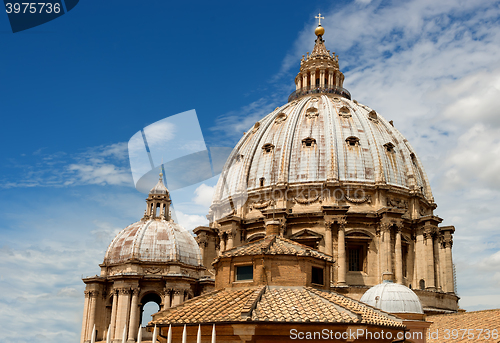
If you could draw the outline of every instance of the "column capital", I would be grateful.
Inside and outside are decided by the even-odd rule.
[[[119,288],[118,290],[117,288],[117,293],[121,295],[126,295],[131,293],[131,289],[127,288]]]
[[[325,229],[328,231],[331,231],[332,229],[333,222],[331,221],[325,220],[324,225],[325,225]]]
[[[390,231],[390,229],[393,224],[389,222],[381,222],[379,225],[380,230],[384,232]]]
[[[336,220],[337,224],[342,228],[345,229],[345,227],[347,224],[347,217],[345,216],[339,216],[341,217],[337,217]]]
[[[136,296],[138,296],[140,293],[140,288],[134,288],[131,290],[133,295]]]
[[[91,291],[87,290],[86,291],[85,289],[84,294],[87,299],[90,295]]]
[[[96,290],[93,290],[89,291],[89,296],[92,297],[96,297],[98,296],[100,292]]]

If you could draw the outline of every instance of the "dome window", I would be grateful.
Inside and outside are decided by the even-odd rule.
[[[339,111],[339,115],[343,117],[351,117],[351,113],[348,107],[344,106],[342,107],[341,107]]]
[[[370,120],[374,121],[378,121],[377,113],[373,110],[369,112],[368,117]]]
[[[264,153],[272,153],[274,149],[274,145],[270,143],[265,144],[262,148]]]
[[[389,143],[384,144],[384,148],[385,147],[387,152],[391,153],[395,153],[395,145],[391,142],[387,142]]]
[[[252,131],[254,132],[258,130],[260,126],[260,122],[256,122],[254,126]]]
[[[245,265],[241,266],[235,266],[235,281],[252,281],[253,279],[253,265]]]
[[[265,178],[263,177],[259,179],[259,183],[260,187],[264,187]]]
[[[354,136],[351,136],[346,139],[346,141],[347,145],[352,147],[359,146],[359,138]]]
[[[411,153],[410,156],[412,162],[415,167],[417,167],[417,163],[416,156],[414,153]]]
[[[317,117],[319,113],[317,108],[315,107],[311,107],[306,110],[306,117],[310,119],[315,118]]]
[[[309,137],[302,140],[302,147],[306,148],[307,147],[312,147],[316,145],[316,140],[313,138],[312,138]]]
[[[279,124],[285,121],[287,117],[285,113],[282,112],[278,114],[275,120],[275,124]]]

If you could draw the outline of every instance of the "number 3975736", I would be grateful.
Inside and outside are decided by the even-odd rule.
[[[6,3],[6,11],[8,14],[13,13],[29,13],[33,14],[40,13],[60,13],[61,9],[60,3],[19,3],[16,2],[12,3]]]

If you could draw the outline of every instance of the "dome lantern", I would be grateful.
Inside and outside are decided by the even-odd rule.
[[[315,30],[316,39],[312,53],[302,57],[300,70],[295,79],[296,89],[288,98],[289,102],[312,93],[330,93],[340,95],[351,100],[351,95],[347,90],[343,88],[344,75],[339,69],[338,56],[326,49],[323,38],[325,30],[321,25],[321,19],[325,19],[320,14],[316,17],[319,21],[318,27]]]
[[[157,184],[150,190],[148,197],[146,200],[147,206],[143,219],[163,219],[168,221],[171,220],[170,209],[171,200],[169,194],[168,190],[163,181],[163,174],[161,171],[159,175],[159,180]]]

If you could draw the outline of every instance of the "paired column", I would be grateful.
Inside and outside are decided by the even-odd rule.
[[[224,237],[224,233],[220,232],[219,233],[219,237],[220,241],[219,246],[219,255],[220,255],[226,250],[226,246]]]
[[[136,288],[132,290],[132,298],[130,314],[130,320],[128,330],[128,339],[133,341],[135,342],[137,334],[137,330],[139,325],[139,308],[138,301],[140,290],[141,289]]]
[[[113,338],[114,338],[115,329],[116,325],[116,318],[118,303],[117,305],[118,299],[118,294],[116,290],[113,290],[112,310],[110,324],[109,331],[110,329],[110,337]]]
[[[333,85],[333,71],[334,70],[330,69],[328,71],[328,85],[331,86]]]
[[[337,285],[346,285],[346,261],[345,238],[345,232],[346,220],[347,219],[343,218],[338,220],[338,226],[339,224],[338,231],[338,276]]]
[[[181,304],[183,302],[184,298],[184,294],[185,290],[183,289],[174,289],[173,292],[172,307],[174,307]]]
[[[316,75],[316,71],[311,71],[310,74],[310,84],[313,89],[315,87]]]
[[[162,311],[171,307],[171,297],[172,289],[168,288],[165,288],[163,292],[163,296],[162,303],[163,301]]]
[[[227,243],[225,249],[228,250],[232,248],[233,248],[234,244],[234,238],[235,234],[232,230],[227,232]]]
[[[123,339],[123,334],[125,325],[129,322],[130,301],[130,297],[131,289],[118,289],[118,305],[116,319],[115,335],[114,339]]]
[[[89,294],[89,313],[86,337],[87,340],[90,340],[92,335],[93,327],[95,323],[95,319],[96,305],[97,297],[99,293],[98,291],[90,291]]]
[[[86,291],[84,292],[85,296],[84,307],[81,334],[81,338],[80,342],[82,343],[85,341],[86,337],[87,329],[88,317],[89,313],[88,312],[89,308],[90,296],[90,291]]]
[[[444,239],[446,268],[445,270],[447,282],[447,288],[444,290],[448,293],[454,293],[454,288],[453,267],[452,255],[451,248],[452,250],[453,241],[451,237]]]
[[[325,85],[325,69],[321,69],[320,72],[320,87],[324,87]]]
[[[433,228],[426,228],[424,232],[425,245],[426,249],[426,254],[425,258],[426,262],[426,289],[435,289],[435,279],[434,258],[433,235]]]
[[[303,74],[302,77],[303,77],[302,82],[302,88],[307,87],[307,72]]]

